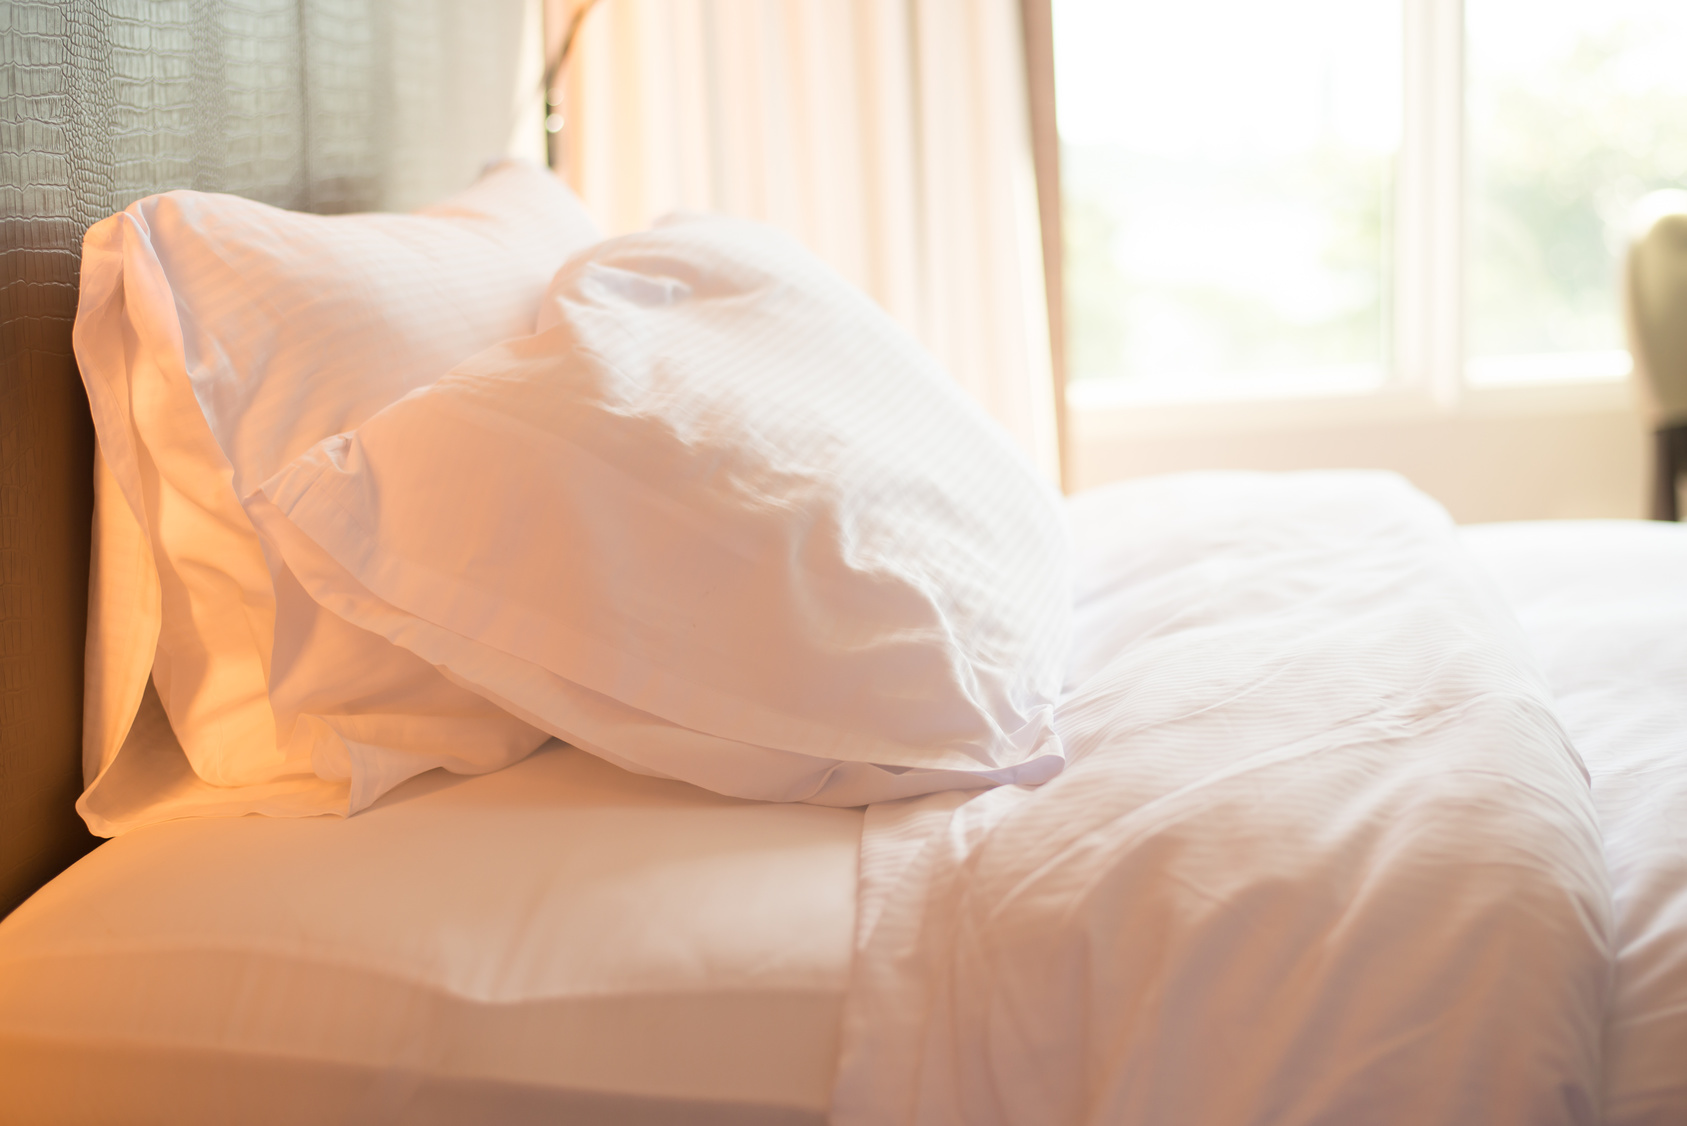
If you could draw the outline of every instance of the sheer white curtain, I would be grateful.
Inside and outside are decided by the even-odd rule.
[[[670,210],[725,212],[766,221],[790,230],[909,328],[1053,477],[1058,465],[1054,399],[1018,0],[606,0],[586,18],[565,77],[563,149],[568,177],[605,226],[615,232],[637,229]],[[554,0],[553,28],[566,22],[569,0]]]

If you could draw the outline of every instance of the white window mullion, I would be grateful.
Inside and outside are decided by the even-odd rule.
[[[1463,390],[1463,321],[1464,99],[1463,0],[1406,0],[1404,7],[1404,116],[1397,196],[1393,351],[1396,375],[1403,383],[1424,390],[1445,410],[1456,406]]]

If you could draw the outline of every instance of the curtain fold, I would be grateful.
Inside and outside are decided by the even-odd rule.
[[[563,149],[567,176],[606,229],[617,233],[641,228],[670,211],[714,211],[757,219],[785,228],[870,295],[915,335],[1057,481],[1059,453],[1020,16],[1017,0],[606,0],[585,21],[562,83]],[[569,0],[555,0],[553,26],[567,22]]]

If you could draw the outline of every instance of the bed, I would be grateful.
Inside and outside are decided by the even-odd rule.
[[[1437,505],[1386,473],[1191,474],[1045,499],[975,419],[859,306],[770,235],[729,224],[686,224],[594,245],[542,174],[495,169],[427,221],[476,223],[508,203],[522,236],[482,277],[507,281],[525,253],[540,332],[489,348],[429,386],[404,386],[303,438],[251,443],[238,395],[190,400],[217,431],[273,605],[265,707],[310,718],[260,772],[221,757],[180,688],[227,612],[173,642],[136,607],[190,597],[193,569],[144,548],[166,509],[127,486],[119,433],[148,434],[144,393],[102,400],[109,373],[139,371],[117,340],[146,340],[136,268],[161,269],[187,351],[237,278],[190,294],[176,236],[238,217],[273,226],[272,260],[331,231],[304,259],[368,253],[396,220],[327,226],[234,201],[148,195],[184,183],[179,154],[72,211],[44,192],[33,229],[60,280],[19,266],[7,407],[19,440],[8,591],[5,863],[15,908],[0,924],[0,1116],[20,1122],[857,1123],[904,1122],[1676,1122],[1687,1116],[1687,749],[1681,732],[1687,540],[1676,525],[1593,522],[1455,529]],[[657,565],[742,515],[691,491],[648,544],[627,532],[638,396],[709,376],[765,354],[796,401],[729,399],[755,430],[717,420],[653,459],[743,468],[811,399],[825,402],[797,444],[862,427],[819,461],[780,461],[805,506],[763,502],[703,585]],[[985,710],[990,745],[908,759],[900,722],[927,723],[943,688],[907,644],[909,607],[854,595],[825,636],[847,636],[878,613],[898,639],[892,677],[863,677],[849,646],[781,647],[779,585],[793,571],[834,576],[792,598],[807,607],[842,589],[807,520],[792,564],[731,584],[733,558],[784,557],[765,539],[804,511],[832,512],[926,592],[960,627],[988,623],[944,732]],[[749,694],[744,669],[804,701],[800,716],[671,690],[625,652],[617,676],[571,662],[575,649],[511,644],[501,614],[449,582],[470,573],[525,598],[515,633],[560,610],[517,563],[535,557],[595,590],[689,595],[707,645],[664,637],[662,653],[714,664],[691,678]],[[307,4],[248,31],[278,99],[233,104],[209,82],[184,94],[263,117],[365,82],[392,54],[347,51],[330,73],[297,62],[380,37],[380,20],[324,23]],[[564,447],[591,452],[545,486],[543,511],[587,511],[594,539],[503,527],[490,485],[453,499],[452,483],[522,461],[508,425],[462,408],[507,387],[545,465]],[[107,8],[24,6],[13,27],[133,64],[171,27],[108,18]],[[523,381],[549,334],[599,358],[584,426],[548,381]],[[336,211],[384,202],[315,191],[309,136],[245,194]],[[415,541],[343,539],[383,520],[399,480],[454,519]],[[68,345],[73,275],[61,269],[93,220],[128,207],[89,238],[76,347],[100,429],[98,461]],[[37,161],[94,182],[114,156],[72,133],[42,140]],[[418,339],[476,311],[462,300],[381,314]],[[740,319],[723,336],[678,317],[694,295],[722,291]],[[897,470],[846,512],[822,486],[869,463]],[[444,425],[475,457],[415,458],[416,435]],[[837,375],[858,367],[896,373],[862,409]],[[204,50],[244,26],[228,14],[173,29]],[[844,739],[824,723],[873,691],[889,692]],[[309,348],[288,419],[320,409]],[[389,665],[387,728],[359,675]],[[984,675],[1013,652],[1052,683]],[[784,303],[750,316],[765,273]],[[67,57],[52,72],[85,83],[94,63]],[[296,692],[281,667],[330,669]],[[874,514],[901,504],[918,517],[884,529]],[[455,564],[417,572],[404,552]],[[218,539],[216,567],[248,549]],[[491,308],[488,340],[511,335]]]

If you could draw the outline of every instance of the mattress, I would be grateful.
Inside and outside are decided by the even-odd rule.
[[[838,1052],[839,1016],[851,960],[860,811],[746,802],[626,772],[556,743],[513,767],[480,777],[425,774],[352,819],[197,819],[142,828],[101,846],[0,923],[0,1082],[8,1123],[428,1123],[790,1124],[823,1122]]]

